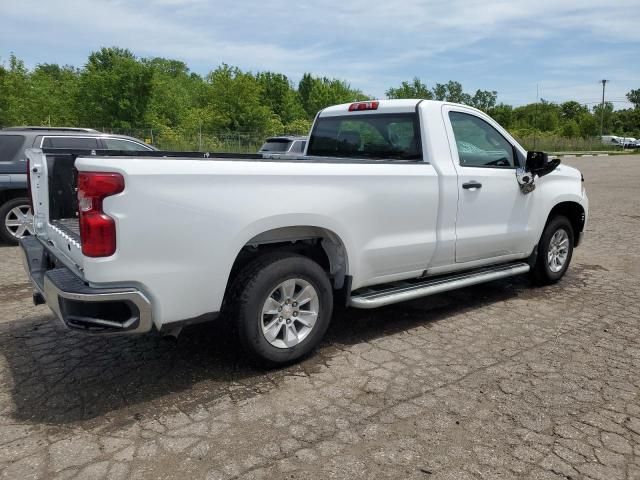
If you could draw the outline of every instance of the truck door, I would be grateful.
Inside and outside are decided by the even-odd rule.
[[[455,106],[443,106],[443,113],[453,159],[458,177],[458,206],[456,224],[456,262],[460,263],[501,257],[523,255],[530,244],[530,217],[533,211],[533,195],[522,194],[517,181],[515,169],[520,166],[521,159],[513,143],[507,139],[508,134],[488,117],[481,116],[476,110]]]

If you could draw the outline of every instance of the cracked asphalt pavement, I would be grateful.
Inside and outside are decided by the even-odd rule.
[[[176,343],[154,336],[101,338],[64,330],[45,306],[34,307],[17,248],[0,246],[0,479],[54,478],[119,479],[175,478],[224,479],[360,479],[383,478],[422,479],[640,479],[640,198],[637,188],[640,177],[640,156],[566,159],[584,172],[592,211],[584,244],[577,250],[565,280],[554,286],[534,289],[523,276],[371,311],[346,310],[335,315],[323,346],[302,363],[278,370],[259,370],[246,363],[226,325],[201,325],[184,331]]]

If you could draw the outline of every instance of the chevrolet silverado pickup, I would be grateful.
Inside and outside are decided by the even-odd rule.
[[[149,152],[61,152],[33,149],[28,152],[35,235],[21,239],[26,268],[34,287],[34,302],[47,304],[67,327],[98,334],[158,332],[176,333],[185,325],[214,319],[219,315],[234,324],[247,354],[263,364],[281,364],[300,358],[317,346],[329,325],[334,301],[356,308],[374,308],[528,272],[536,282],[552,284],[565,274],[587,222],[588,204],[580,172],[541,152],[526,152],[509,133],[483,112],[463,105],[425,100],[383,100],[331,106],[317,113],[304,154],[297,158],[265,158],[255,155]]]

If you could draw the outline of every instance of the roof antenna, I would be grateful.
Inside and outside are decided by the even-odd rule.
[[[537,132],[538,127],[537,120],[538,115],[539,95],[539,85],[540,84],[536,83],[536,101],[534,113],[534,135],[533,148],[534,152],[536,150]]]

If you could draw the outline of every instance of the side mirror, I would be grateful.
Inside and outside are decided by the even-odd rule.
[[[550,173],[560,164],[560,159],[555,159],[549,160],[548,155],[544,152],[534,151],[530,151],[527,153],[526,166],[526,170],[532,174],[541,177]]]

